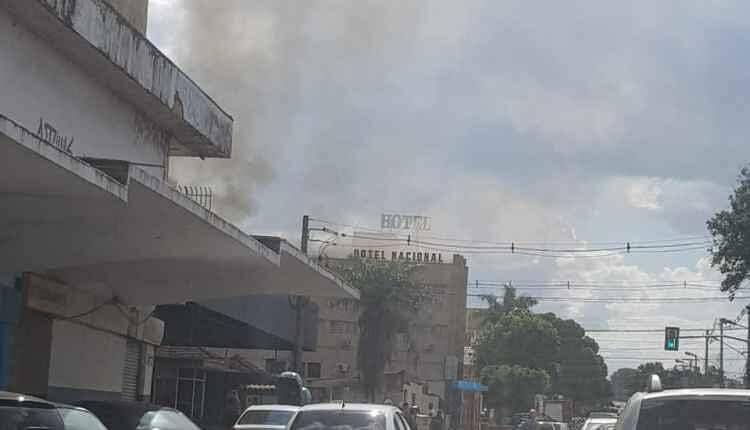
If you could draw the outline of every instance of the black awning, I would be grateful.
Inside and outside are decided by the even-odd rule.
[[[160,305],[156,307],[155,316],[165,322],[165,330],[162,345],[177,346],[196,346],[226,348],[279,350],[294,350],[294,343],[269,333],[251,325],[192,302],[182,305]]]

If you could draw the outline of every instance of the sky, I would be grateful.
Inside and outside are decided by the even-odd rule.
[[[705,220],[726,206],[740,169],[749,162],[750,61],[745,53],[750,37],[750,2],[721,0],[539,2],[526,0],[404,1],[392,0],[150,0],[148,37],[236,119],[231,160],[175,160],[169,168],[173,182],[213,187],[219,212],[252,234],[279,234],[298,244],[302,215],[368,228],[378,228],[381,212],[432,216],[434,236],[507,242],[571,243],[575,246],[706,237]],[[693,281],[714,285],[722,277],[712,269],[705,249],[688,252],[614,255],[594,258],[557,258],[514,255],[467,255],[470,280],[551,282],[565,280],[635,288],[616,292],[591,289],[543,292],[550,296],[629,298],[650,297],[717,297],[719,289],[656,291],[636,287],[655,283]],[[575,319],[588,329],[712,327],[716,317],[735,318],[746,303],[675,304],[629,303],[623,300],[613,303],[541,303],[536,309]],[[685,358],[662,350],[663,334],[591,333],[599,342],[611,371],[655,358]],[[702,340],[685,340],[682,347],[703,356]],[[740,356],[729,349],[727,370],[739,372]],[[712,344],[711,359],[715,359],[718,344]]]

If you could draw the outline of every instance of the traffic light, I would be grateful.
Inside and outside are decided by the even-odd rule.
[[[680,329],[677,327],[665,327],[665,341],[664,346],[665,350],[670,351],[679,351],[679,337]]]

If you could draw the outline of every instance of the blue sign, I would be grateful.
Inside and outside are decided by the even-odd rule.
[[[477,382],[463,380],[459,380],[454,382],[454,388],[462,391],[477,392],[484,392],[488,391],[488,387]]]

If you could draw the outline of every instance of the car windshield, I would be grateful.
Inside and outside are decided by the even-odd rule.
[[[54,430],[65,430],[61,417],[56,409],[45,404],[40,404],[36,405],[31,402],[26,402],[25,406],[21,406],[15,401],[10,402],[0,401],[0,430],[20,430],[35,429]]]
[[[287,425],[294,414],[294,411],[271,410],[247,410],[240,418],[237,423],[239,425],[278,425],[283,426]]]
[[[648,400],[643,402],[638,421],[637,430],[750,430],[750,398],[739,400]]]
[[[298,413],[291,427],[291,430],[387,430],[386,421],[384,413],[377,411],[335,410],[313,410],[309,411],[302,411]]]

